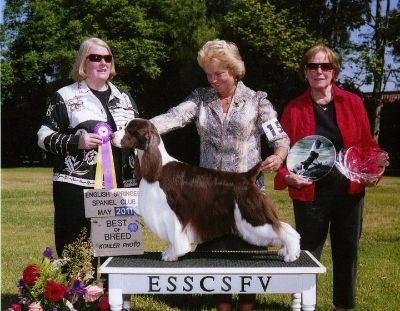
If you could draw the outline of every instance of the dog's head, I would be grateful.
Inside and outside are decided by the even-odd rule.
[[[150,121],[143,119],[137,118],[130,121],[125,128],[123,136],[117,132],[114,135],[113,143],[118,146],[124,149],[138,149],[143,151],[140,162],[135,164],[135,174],[138,178],[143,177],[149,182],[154,182],[160,177],[162,164],[160,151],[158,149],[161,139],[155,126]]]
[[[124,149],[139,149],[144,151],[151,146],[157,146],[160,142],[160,138],[158,134],[157,130],[153,124],[149,121],[144,119],[137,118],[128,122],[125,128],[119,131],[115,132],[112,141],[114,145]]]

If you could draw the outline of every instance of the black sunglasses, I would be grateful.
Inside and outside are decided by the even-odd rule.
[[[318,68],[321,68],[322,71],[329,71],[334,69],[334,68],[332,63],[307,63],[305,67],[309,70],[318,70]]]
[[[91,54],[87,56],[87,59],[92,62],[100,62],[103,58],[106,63],[111,63],[113,58],[112,55],[105,55],[95,54]]]

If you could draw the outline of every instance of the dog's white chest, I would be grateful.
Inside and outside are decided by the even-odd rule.
[[[145,223],[153,233],[163,240],[169,242],[170,233],[168,231],[172,226],[174,222],[178,221],[178,220],[175,214],[168,205],[165,193],[163,191],[159,186],[159,182],[149,183],[146,180],[142,179],[140,183],[138,209]]]

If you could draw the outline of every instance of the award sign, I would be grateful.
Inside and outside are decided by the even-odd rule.
[[[91,219],[91,239],[94,251],[94,256],[108,256],[129,255],[144,254],[142,231],[142,226],[139,221],[138,204],[138,200],[139,188],[117,188],[115,169],[110,139],[112,135],[112,128],[107,122],[98,122],[94,128],[94,132],[102,137],[102,144],[98,146],[97,161],[95,179],[95,189],[84,189],[84,195],[85,217]]]
[[[135,216],[130,216],[126,217],[91,218],[91,238],[95,257],[104,256],[133,255],[143,254],[144,250],[142,232],[142,225],[139,221],[139,217]]]
[[[114,189],[84,189],[85,218],[91,218],[91,236],[94,252],[94,256],[111,256],[144,254],[142,227],[138,211],[138,200],[139,188],[116,188]]]
[[[85,218],[99,217],[122,216],[130,216],[139,215],[138,208],[138,200],[139,188],[117,188],[113,189],[85,189],[84,192]]]
[[[289,171],[306,179],[313,182],[320,179],[329,173],[335,164],[336,152],[335,148],[331,141],[322,136],[316,135],[312,135],[303,138],[295,143],[290,150],[287,159],[287,166]]]

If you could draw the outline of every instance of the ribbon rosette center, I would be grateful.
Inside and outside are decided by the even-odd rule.
[[[108,123],[104,122],[100,122],[94,127],[94,132],[102,137],[103,143],[99,146],[95,182],[95,189],[103,189],[103,176],[104,178],[104,189],[112,189],[117,187],[116,182],[114,164],[110,139],[112,132],[112,128]]]

